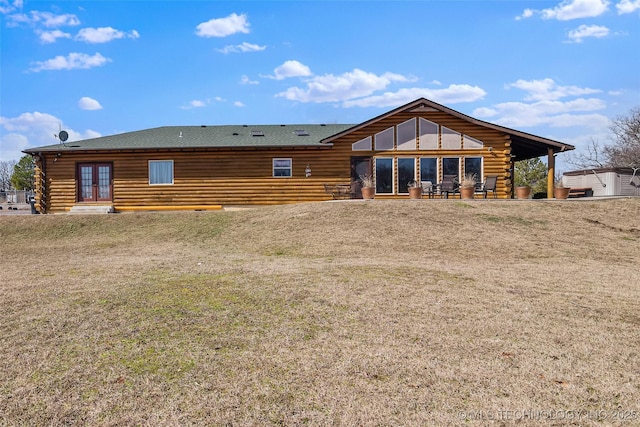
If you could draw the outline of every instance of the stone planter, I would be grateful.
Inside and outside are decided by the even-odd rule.
[[[567,199],[569,195],[570,189],[569,187],[555,187],[554,190],[554,197],[557,199]]]
[[[374,199],[375,193],[375,188],[373,187],[363,187],[361,190],[363,199]]]
[[[516,199],[527,199],[530,197],[531,191],[531,187],[527,186],[519,186],[515,188]]]

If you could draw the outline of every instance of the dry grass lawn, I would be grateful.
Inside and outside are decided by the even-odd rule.
[[[343,426],[510,425],[640,425],[640,198],[597,201],[391,201],[320,203],[270,207],[242,211],[122,214],[105,216],[0,216],[0,425],[82,425]]]

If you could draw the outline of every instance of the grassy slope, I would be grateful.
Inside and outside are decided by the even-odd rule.
[[[499,411],[585,411],[579,420],[554,420],[558,423],[610,424],[621,409],[640,421],[640,268],[640,199],[590,202],[506,202],[410,201],[301,204],[237,212],[124,214],[107,216],[16,216],[0,218],[2,280],[0,294],[0,425],[204,425],[454,425],[482,415],[507,420],[523,416]]]

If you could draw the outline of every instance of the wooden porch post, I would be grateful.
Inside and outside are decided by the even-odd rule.
[[[555,169],[555,160],[554,153],[552,148],[548,148],[548,165],[547,188],[547,198],[552,198],[554,191]]]

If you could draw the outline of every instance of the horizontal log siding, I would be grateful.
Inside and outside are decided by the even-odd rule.
[[[511,181],[509,176],[511,144],[507,134],[473,124],[441,112],[405,112],[388,117],[357,130],[334,141],[331,149],[264,149],[228,150],[152,151],[84,153],[63,152],[57,161],[54,153],[45,154],[45,199],[43,204],[48,212],[64,212],[77,203],[77,188],[76,171],[77,163],[111,163],[113,167],[113,203],[115,208],[148,205],[184,206],[192,205],[275,204],[327,200],[332,198],[325,193],[323,184],[346,183],[350,181],[350,157],[355,156],[390,156],[394,157],[447,156],[457,157],[472,156],[484,158],[484,175],[498,175],[497,193],[500,198],[511,198]],[[421,117],[482,141],[485,148],[477,150],[352,151],[351,147],[353,143],[415,117]],[[174,160],[174,185],[148,185],[148,160]],[[272,177],[272,158],[292,158],[293,178]],[[406,198],[408,195],[378,195],[377,198]],[[305,178],[305,169],[309,164],[313,176]]]
[[[388,117],[357,130],[334,141],[334,150],[341,157],[359,156],[386,157],[420,157],[424,156],[441,157],[484,157],[484,175],[498,175],[496,192],[499,198],[511,198],[510,162],[511,146],[509,135],[498,131],[473,124],[442,112],[424,112],[420,113],[404,112]],[[484,149],[436,150],[417,150],[352,151],[352,144],[369,136],[373,137],[377,133],[404,122],[415,117],[420,117],[482,141],[484,145]],[[400,199],[407,198],[407,194],[382,195],[378,194],[375,198],[386,199]],[[494,151],[488,152],[487,147],[491,147]],[[419,148],[418,140],[415,147]]]
[[[324,192],[324,183],[349,183],[350,158],[338,157],[332,149],[261,150],[184,152],[88,153],[65,153],[53,163],[54,156],[47,156],[47,180],[49,207],[48,212],[62,212],[77,204],[77,191],[76,168],[78,163],[113,163],[113,204],[115,208],[148,205],[184,206],[189,205],[276,204],[326,200],[332,198]],[[149,185],[148,160],[174,160],[174,185]],[[292,158],[292,177],[272,177],[272,158]],[[307,164],[312,169],[312,176],[306,179],[305,172]]]

